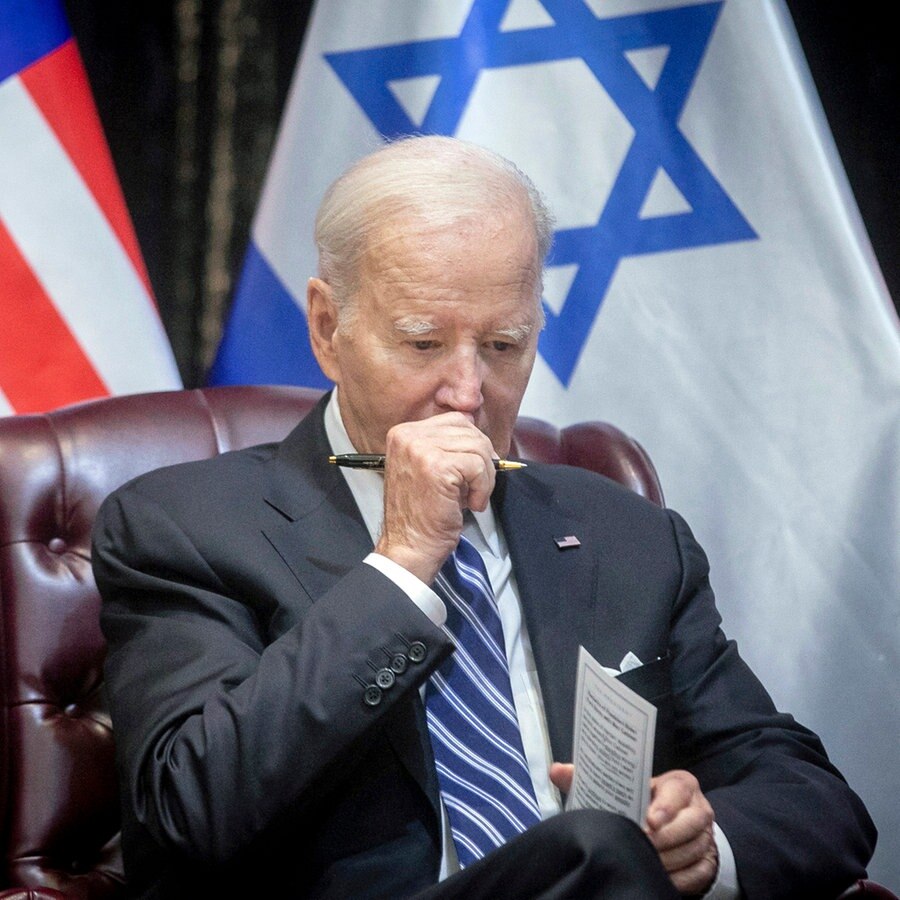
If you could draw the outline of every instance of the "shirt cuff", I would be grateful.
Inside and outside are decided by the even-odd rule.
[[[407,595],[410,599],[436,626],[441,627],[446,619],[446,608],[444,603],[431,588],[410,572],[392,560],[380,554],[372,552],[365,557],[363,561],[379,571],[393,582],[402,591]]]
[[[718,869],[716,877],[708,892],[704,896],[705,900],[738,900],[741,896],[737,878],[736,866],[732,849],[724,833],[717,823],[713,823],[713,832],[718,854]]]

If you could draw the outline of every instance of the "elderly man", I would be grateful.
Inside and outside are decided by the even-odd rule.
[[[308,283],[308,322],[314,353],[337,388],[281,443],[153,472],[111,495],[97,519],[93,557],[109,648],[107,679],[122,775],[126,872],[137,896],[474,897],[833,897],[866,870],[875,831],[859,799],[831,766],[816,736],[777,710],[720,630],[702,551],[681,519],[586,471],[534,464],[517,471],[497,470],[506,454],[542,327],[541,271],[552,233],[550,217],[529,180],[505,159],[449,137],[398,141],[358,162],[328,190],[317,220],[320,273]],[[560,812],[571,778],[571,714],[577,650],[582,644],[603,664],[616,665],[629,650],[646,663],[630,683],[658,707],[655,775],[643,829],[610,812]],[[331,455],[383,454],[383,471],[331,466]],[[551,536],[576,532],[582,543],[561,554]]]

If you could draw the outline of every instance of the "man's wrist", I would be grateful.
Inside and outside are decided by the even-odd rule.
[[[710,888],[703,896],[704,900],[739,900],[740,896],[734,855],[727,838],[718,823],[713,822],[713,835],[718,856],[718,865],[716,875]]]
[[[363,561],[379,571],[394,583],[436,626],[442,626],[446,619],[446,608],[443,602],[433,590],[414,574],[393,560],[379,553],[371,552]]]

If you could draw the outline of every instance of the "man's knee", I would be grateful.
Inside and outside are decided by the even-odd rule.
[[[609,896],[631,896],[678,897],[676,892],[651,842],[636,823],[620,815],[600,810],[585,809],[560,814],[541,824],[540,828],[546,828],[546,834],[542,836],[542,845],[546,841],[548,851],[557,854],[560,860],[566,860],[570,878],[578,884],[604,886]]]
[[[568,849],[585,853],[601,852],[607,854],[619,848],[626,848],[636,845],[643,851],[655,852],[645,834],[633,821],[617,814],[595,809],[581,809],[562,813],[549,819],[540,826],[548,832],[545,838],[559,850]]]
[[[618,815],[596,810],[578,810],[557,815],[534,826],[491,854],[417,896],[422,900],[467,900],[539,898],[543,900],[664,900],[678,896],[651,843],[636,824]]]

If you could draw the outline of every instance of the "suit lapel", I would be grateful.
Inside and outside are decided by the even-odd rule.
[[[274,514],[267,516],[266,535],[312,600],[324,593],[372,549],[372,543],[348,486],[336,467],[328,463],[329,448],[323,424],[324,398],[282,443],[272,461],[272,473],[264,500]]]
[[[348,485],[337,467],[327,462],[330,448],[324,427],[324,409],[328,399],[327,394],[281,444],[272,462],[273,470],[264,500],[271,512],[263,531],[313,603],[373,549],[372,541]],[[417,694],[411,703],[400,704],[390,717],[390,725],[384,729],[385,736],[429,799],[437,816],[439,811],[438,790],[421,701]]]
[[[596,548],[575,545],[561,550],[556,540],[586,532],[574,511],[561,509],[551,490],[535,476],[539,469],[536,464],[533,470],[499,475],[493,501],[510,552],[526,624],[535,658],[554,759],[571,760],[577,653],[579,643],[588,639],[595,627],[597,613],[593,603],[596,574]]]

